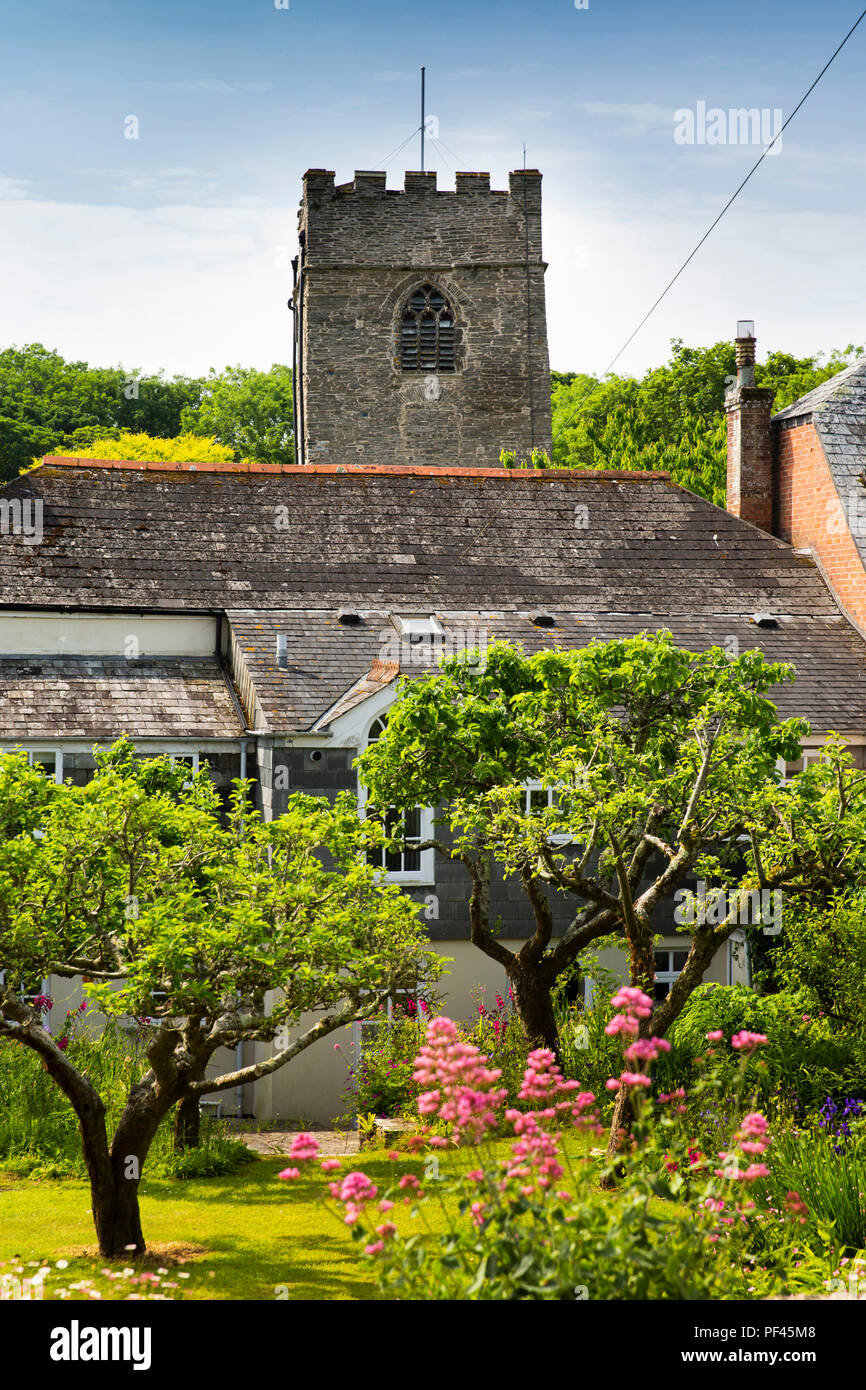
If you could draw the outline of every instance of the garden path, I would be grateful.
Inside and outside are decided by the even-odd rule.
[[[237,1138],[257,1153],[266,1156],[288,1154],[293,1141],[297,1137],[298,1130],[249,1131],[240,1129],[233,1132],[232,1137]],[[320,1157],[327,1157],[354,1154],[359,1151],[359,1136],[358,1131],[310,1130],[320,1146],[319,1151]]]

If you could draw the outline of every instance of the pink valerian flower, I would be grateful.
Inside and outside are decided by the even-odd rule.
[[[332,1172],[339,1171],[342,1165],[340,1159],[327,1159],[322,1162],[320,1166],[323,1172]]]
[[[759,1112],[754,1112],[745,1116],[740,1124],[739,1133],[748,1138],[763,1138],[768,1134],[769,1123],[765,1116]]]
[[[627,1047],[623,1053],[625,1060],[632,1062],[637,1061],[655,1061],[661,1052],[669,1052],[671,1046],[669,1042],[662,1038],[653,1037],[646,1039],[638,1039]]]
[[[457,1138],[467,1137],[474,1143],[479,1142],[487,1130],[496,1127],[496,1112],[508,1094],[504,1088],[496,1088],[495,1084],[501,1077],[501,1070],[488,1068],[487,1059],[474,1045],[459,1041],[456,1024],[445,1016],[431,1021],[427,1029],[426,1042],[416,1058],[414,1079],[419,1085],[432,1087],[418,1098],[418,1108],[421,1115],[434,1115],[453,1124]]]
[[[471,1204],[470,1210],[473,1222],[477,1227],[482,1227],[484,1223],[487,1204],[481,1201],[476,1201]]]
[[[387,1199],[383,1199],[379,1202],[378,1207],[379,1211],[384,1214],[393,1208],[395,1204],[391,1201]]]
[[[622,1071],[619,1081],[627,1086],[649,1088],[652,1084],[650,1078],[642,1073],[637,1073]]]
[[[390,1222],[386,1222],[376,1227],[376,1234],[384,1240],[390,1239],[397,1234],[397,1226]]]
[[[289,1151],[289,1157],[298,1162],[305,1162],[316,1158],[320,1147],[319,1143],[312,1134],[305,1132],[295,1136]]]
[[[277,1174],[278,1179],[288,1181],[300,1177],[300,1171],[298,1168],[288,1167]]]
[[[365,1245],[364,1249],[364,1253],[372,1256],[380,1253],[384,1248],[384,1243],[382,1239]]]
[[[763,1045],[768,1042],[768,1037],[762,1034],[749,1032],[746,1030],[741,1030],[731,1038],[731,1046],[736,1050],[750,1052]]]
[[[636,1037],[639,1031],[639,1022],[637,1017],[620,1013],[615,1015],[605,1027],[605,1033],[609,1036],[616,1036],[620,1034],[627,1034]]]
[[[724,1034],[722,1030],[712,1030],[705,1035],[708,1042],[718,1042],[723,1040]]]
[[[808,1210],[805,1203],[797,1191],[789,1191],[784,1200],[785,1209],[791,1216],[799,1218],[799,1223],[804,1224]]]
[[[413,1174],[405,1174],[400,1179],[398,1184],[401,1189],[411,1189],[415,1190],[419,1188],[419,1180],[417,1176]]]
[[[665,1152],[664,1159],[664,1167],[669,1172],[676,1172],[679,1166],[677,1161],[671,1159],[669,1155]]]
[[[339,1200],[360,1207],[376,1198],[378,1190],[365,1173],[357,1171],[348,1174],[339,1186]],[[337,1184],[331,1184],[331,1190],[337,1186]]]
[[[752,1181],[760,1178],[769,1177],[770,1173],[769,1168],[764,1164],[752,1164],[744,1172],[740,1174],[741,1179],[747,1181]]]
[[[611,1002],[615,1008],[622,1009],[638,1018],[649,1018],[653,1011],[653,1001],[642,991],[636,987],[624,986],[613,997]]]
[[[579,1083],[575,1081],[565,1081],[555,1059],[553,1052],[545,1048],[534,1049],[529,1055],[522,1085],[519,1094],[519,1099],[523,1100],[546,1101],[558,1094],[566,1094],[579,1089]]]

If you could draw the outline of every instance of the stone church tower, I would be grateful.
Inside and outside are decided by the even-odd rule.
[[[550,450],[550,392],[541,232],[541,175],[533,170],[511,173],[508,192],[491,190],[488,173],[457,173],[455,193],[437,191],[435,173],[406,173],[404,191],[386,190],[384,172],[356,172],[353,182],[335,187],[333,172],[310,170],[304,176],[294,290],[297,463],[497,467],[503,447],[525,458],[533,447]]]

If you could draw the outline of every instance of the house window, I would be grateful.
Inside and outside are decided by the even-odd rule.
[[[63,753],[59,750],[40,751],[34,750],[27,750],[27,757],[29,765],[37,768],[58,783],[63,783]],[[20,747],[13,747],[6,749],[0,748],[0,756],[5,752],[21,752]]]
[[[434,880],[433,860],[434,852],[431,848],[423,850],[413,847],[432,837],[432,811],[422,807],[413,807],[405,810],[387,809],[382,818],[383,828],[388,836],[395,836],[403,840],[403,847],[398,850],[390,850],[384,847],[369,850],[367,856],[369,865],[382,870],[390,881],[407,884],[432,884]],[[382,715],[373,722],[367,736],[367,746],[376,741],[385,729],[387,716]],[[366,790],[361,787],[360,798],[362,815],[366,801]]]
[[[524,785],[524,811],[527,815],[537,811],[543,811],[554,806],[554,789],[550,787],[544,787],[540,782],[531,781]]]
[[[402,371],[441,372],[453,372],[455,368],[455,320],[453,312],[445,296],[429,282],[413,292],[407,301],[402,315],[400,352]]]
[[[197,774],[200,769],[200,756],[197,751],[189,754],[170,754],[171,760],[174,765],[183,765],[189,768],[193,774]],[[192,788],[193,784],[191,780],[183,783],[183,789],[188,790]]]
[[[389,997],[376,1013],[367,1018],[356,1020],[352,1027],[352,1037],[354,1049],[355,1067],[362,1060],[365,1048],[382,1042],[387,1031],[393,1022],[396,1014],[397,1018],[411,1016],[410,1010],[414,1009],[414,1017],[419,1026],[419,1046],[422,1039],[420,1033],[424,1018],[423,1010],[418,1008],[416,995],[412,991],[401,989]]]
[[[548,810],[557,806],[558,796],[558,788],[545,786],[539,780],[529,780],[524,784],[523,793],[523,812],[527,815]],[[573,837],[566,831],[548,834],[549,842],[554,845],[562,846],[571,842]]]
[[[657,1003],[664,1000],[669,993],[672,985],[685,965],[689,951],[676,949],[663,949],[654,951],[655,966],[654,989],[654,998]]]

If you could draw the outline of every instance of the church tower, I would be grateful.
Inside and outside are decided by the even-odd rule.
[[[336,186],[333,172],[310,169],[304,176],[294,297],[297,463],[497,467],[503,447],[526,458],[534,447],[550,450],[550,392],[541,232],[541,174],[532,170],[511,173],[508,191],[491,191],[488,173],[457,173],[455,192],[438,192],[435,173],[406,173],[404,191],[387,190],[384,172],[357,172],[352,182]]]

